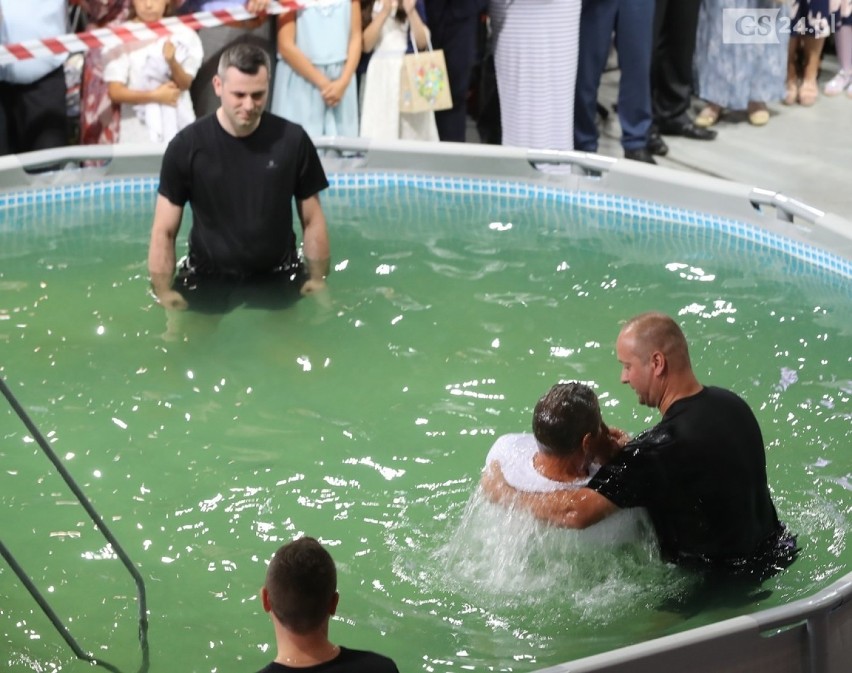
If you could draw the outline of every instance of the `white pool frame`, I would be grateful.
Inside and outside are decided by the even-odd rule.
[[[852,279],[852,221],[768,190],[645,164],[578,152],[551,152],[468,144],[403,142],[377,143],[365,140],[322,138],[316,143],[324,152],[323,162],[335,185],[346,187],[348,177],[366,185],[375,176],[395,174],[437,191],[481,190],[485,193],[531,196],[567,195],[583,205],[657,215],[699,226],[712,226],[724,233],[775,247],[845,282]],[[852,572],[807,599],[544,669],[537,673],[762,673],[850,673],[852,665]],[[40,200],[37,196],[109,180],[156,179],[164,147],[109,145],[72,147],[0,157],[0,210]],[[102,161],[99,167],[80,168],[81,161]],[[35,173],[31,170],[58,165],[64,169]]]

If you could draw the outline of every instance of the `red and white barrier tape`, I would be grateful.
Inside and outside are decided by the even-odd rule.
[[[196,13],[166,18],[156,22],[146,23],[131,21],[110,27],[10,45],[0,45],[0,65],[27,59],[69,53],[82,52],[95,48],[109,48],[124,44],[154,39],[172,34],[185,25],[195,30],[235,23],[256,18],[255,14],[249,13],[243,6],[235,8]],[[283,14],[313,5],[325,5],[336,4],[341,0],[280,0],[271,2],[266,11],[269,15]]]

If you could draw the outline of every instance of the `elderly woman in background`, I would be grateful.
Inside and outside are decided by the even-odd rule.
[[[766,125],[770,117],[767,104],[784,98],[784,78],[786,69],[788,33],[785,29],[788,8],[774,0],[703,0],[700,10],[694,61],[697,95],[707,103],[695,119],[696,126],[707,127],[715,125],[725,110],[746,110],[749,123],[756,126]],[[741,10],[778,12],[777,19],[771,25],[773,40],[762,41],[755,39],[742,44],[723,40],[724,23],[728,18],[725,10]],[[756,20],[754,38],[762,37],[758,33]],[[743,35],[744,40],[750,35]]]

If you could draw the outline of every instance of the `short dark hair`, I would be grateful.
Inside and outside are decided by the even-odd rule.
[[[219,60],[217,72],[220,78],[224,78],[226,72],[229,67],[233,67],[245,74],[254,75],[258,73],[261,67],[266,67],[267,73],[271,75],[271,61],[268,53],[263,48],[248,42],[239,42],[226,49],[222,54]]]
[[[591,388],[578,382],[556,384],[536,403],[533,416],[533,432],[542,452],[557,455],[569,455],[580,449],[583,437],[590,432],[595,437],[601,432],[602,419],[597,396]]]
[[[336,567],[331,555],[315,538],[302,537],[279,548],[268,566],[265,585],[272,612],[282,625],[299,634],[309,633],[322,625],[329,615],[329,611],[336,589]]]

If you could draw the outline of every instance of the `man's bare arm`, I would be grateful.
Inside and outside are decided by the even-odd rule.
[[[175,246],[182,219],[183,208],[172,203],[162,195],[158,195],[155,210],[148,256],[148,265],[152,289],[161,304],[167,308],[186,308],[186,303],[182,296],[171,288],[171,285],[175,270],[176,258]]]
[[[533,493],[517,491],[506,482],[498,462],[494,461],[485,468],[480,483],[485,493],[491,500],[502,504],[519,506],[531,512],[535,518],[546,521],[556,526],[579,529],[587,528],[617,511],[618,507],[604,496],[588,488],[573,489],[544,493]]]
[[[325,287],[325,280],[330,270],[330,249],[326,222],[318,194],[297,202],[297,210],[303,229],[303,250],[309,278],[302,289],[302,294],[308,294]]]

